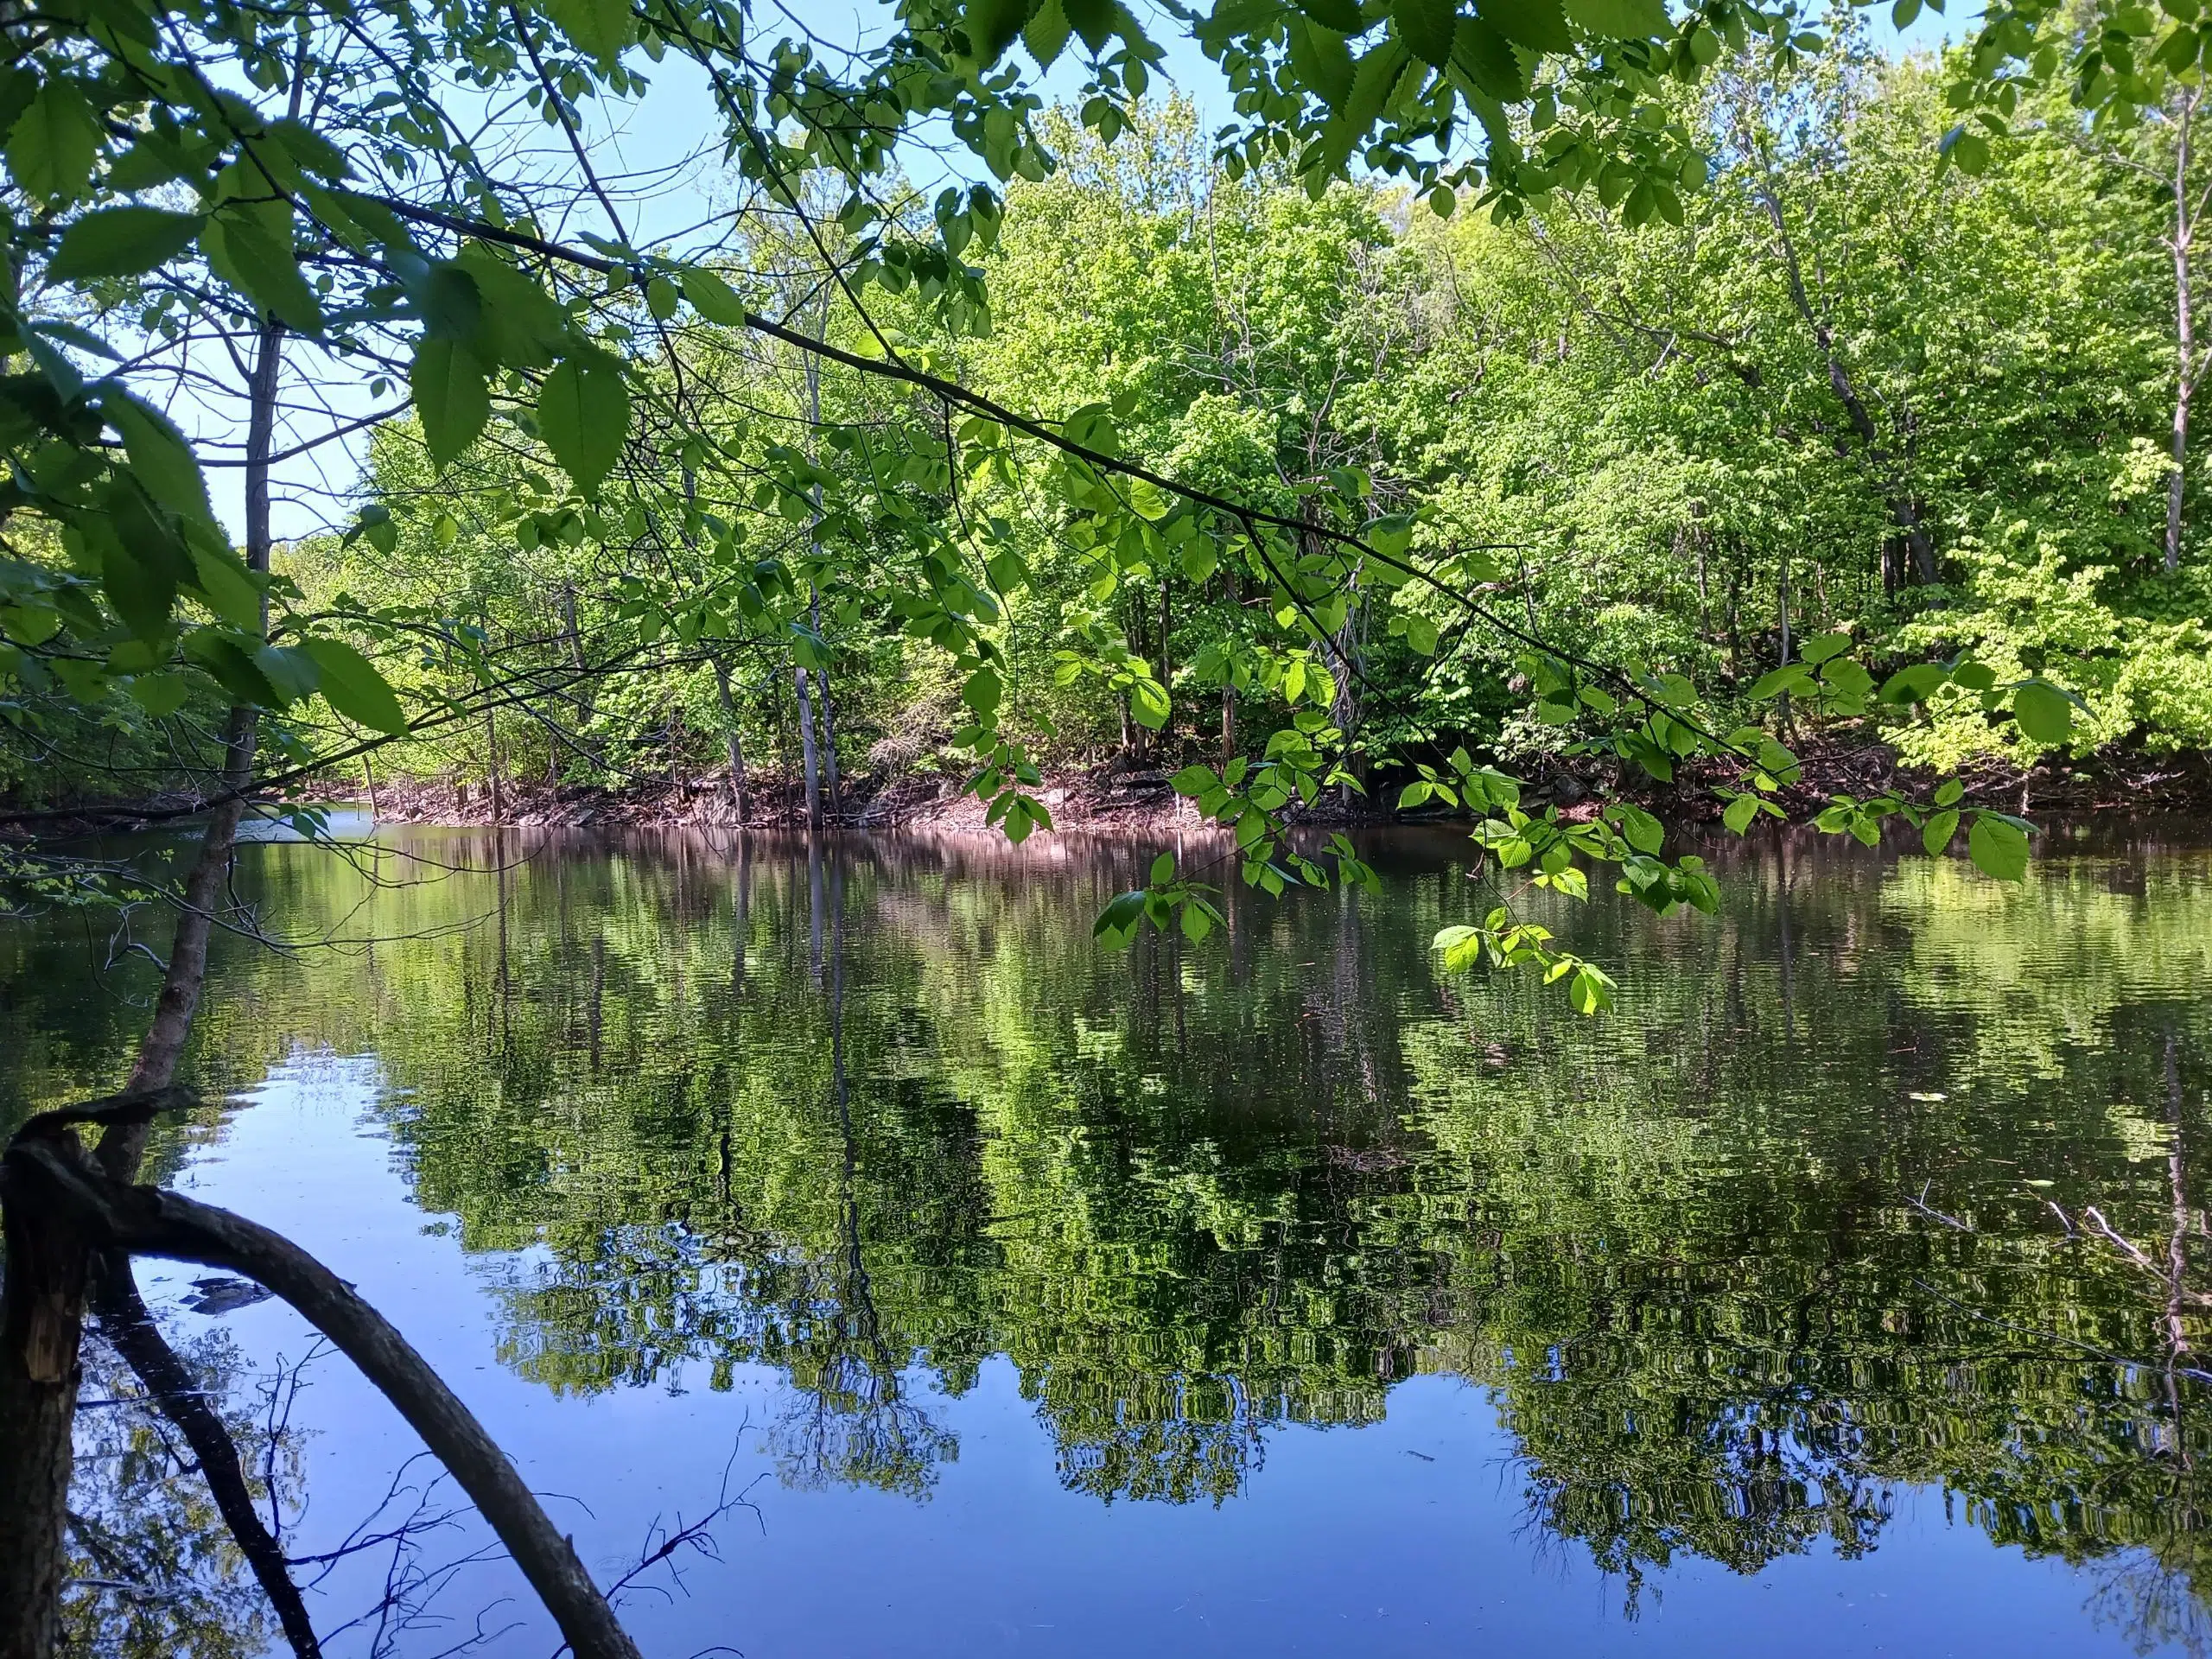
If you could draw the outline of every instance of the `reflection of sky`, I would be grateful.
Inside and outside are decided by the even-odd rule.
[[[626,229],[639,245],[698,245],[700,231],[725,204],[719,184],[721,126],[704,74],[673,53],[656,65],[634,50],[626,60],[651,82],[642,99],[623,104],[597,103],[584,106],[585,136],[594,163],[626,215]],[[280,540],[344,520],[341,498],[352,486],[366,449],[365,437],[356,436],[276,468],[274,512]],[[1166,51],[1154,91],[1164,82],[1192,98],[1207,130],[1233,116],[1221,74],[1171,19],[1153,9],[1147,29]],[[1885,48],[1931,48],[1961,35],[1973,16],[1961,3],[1957,21],[1928,10],[1902,35],[1891,26],[1888,4],[1869,13],[1875,40]],[[912,181],[934,191],[945,179],[987,176],[974,157],[939,133],[933,147],[912,146],[902,157]],[[882,11],[874,7],[806,8],[793,12],[819,41],[855,41],[880,26]],[[308,367],[332,419],[360,419],[382,404],[346,372],[330,377]],[[214,470],[209,480],[216,510],[235,533],[242,523],[243,474],[234,467]],[[1043,79],[1039,89],[1048,102],[1076,97],[1084,80],[1078,53],[1071,49]],[[195,419],[189,407],[175,411],[188,431],[229,437],[239,426],[228,410]],[[587,213],[566,228],[607,235],[607,226]],[[764,12],[760,30],[766,38],[781,35],[783,18]],[[312,435],[317,427],[309,422],[297,435]],[[556,143],[558,136],[545,128],[543,143]]]
[[[1391,1389],[1386,1420],[1360,1428],[1268,1430],[1263,1467],[1225,1504],[1104,1503],[1059,1486],[1051,1436],[1001,1358],[957,1401],[909,1384],[959,1446],[925,1501],[834,1485],[806,1491],[778,1485],[760,1432],[790,1402],[772,1370],[741,1367],[729,1392],[709,1390],[702,1369],[590,1397],[555,1397],[499,1363],[495,1286],[530,1274],[532,1255],[462,1256],[451,1229],[416,1211],[372,1111],[383,1082],[375,1059],[324,1053],[280,1066],[176,1184],[202,1200],[238,1207],[315,1251],[396,1322],[508,1451],[603,1583],[635,1559],[655,1526],[680,1525],[713,1507],[725,1475],[759,1507],[717,1527],[721,1559],[686,1567],[687,1594],[635,1596],[622,1610],[646,1654],[682,1655],[723,1643],[756,1659],[874,1655],[1462,1655],[1484,1653],[1836,1656],[2004,1653],[2014,1659],[2114,1659],[2134,1649],[2084,1614],[2089,1581],[2057,1560],[2031,1560],[1947,1518],[1939,1494],[1905,1489],[1873,1554],[1843,1563],[1823,1544],[1747,1577],[1694,1560],[1647,1581],[1634,1624],[1622,1619],[1623,1586],[1529,1523],[1510,1440],[1485,1391],[1442,1376],[1411,1376]],[[296,1554],[326,1548],[370,1511],[416,1442],[390,1408],[334,1357],[315,1363],[293,1421],[306,1428],[308,1515],[286,1541]],[[397,1659],[441,1652],[497,1597],[490,1627],[523,1620],[483,1652],[542,1656],[554,1644],[510,1568],[471,1567],[440,1602],[453,1624],[401,1643]],[[312,1338],[290,1310],[272,1300],[222,1319],[253,1371],[301,1357]],[[147,1262],[140,1282],[180,1336],[211,1328],[175,1306],[202,1268]],[[379,1556],[340,1576],[311,1605],[319,1623],[358,1612],[385,1571]],[[483,1541],[473,1524],[430,1540],[428,1564],[459,1558]]]

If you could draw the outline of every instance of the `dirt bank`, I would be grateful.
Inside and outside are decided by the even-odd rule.
[[[2053,816],[2212,812],[2212,766],[2203,753],[2158,756],[2118,753],[2082,762],[2046,762],[2029,770],[1987,763],[1965,772],[1969,803]],[[741,822],[725,779],[707,778],[655,782],[620,789],[505,785],[500,792],[496,820],[515,826],[593,825],[728,827]],[[1174,794],[1166,769],[1116,762],[1049,770],[1037,792],[1059,829],[1113,834],[1196,828],[1201,822],[1192,804]],[[1523,803],[1533,810],[1554,804],[1578,816],[1617,787],[1672,823],[1717,820],[1723,803],[1713,791],[1734,775],[1719,767],[1688,767],[1669,785],[1594,760],[1538,772],[1529,782]],[[911,774],[895,780],[849,779],[834,817],[854,828],[957,833],[987,831],[984,807],[950,778]],[[1929,782],[1898,768],[1894,753],[1881,746],[1806,746],[1801,752],[1804,775],[1780,797],[1793,819],[1809,817],[1840,792],[1863,797],[1890,788],[1925,789]],[[466,824],[495,822],[494,804],[486,786],[430,779],[384,783],[374,804],[387,820]],[[805,803],[798,780],[771,776],[753,780],[742,823],[757,828],[803,825]],[[1382,804],[1358,802],[1347,812],[1332,794],[1301,817],[1314,823],[1391,821],[1397,785],[1392,781],[1377,791]]]

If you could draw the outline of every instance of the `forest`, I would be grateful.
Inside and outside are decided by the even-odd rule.
[[[1891,60],[1852,21],[1784,72],[1753,55],[1725,64],[1669,112],[1722,140],[1713,177],[1647,215],[1579,196],[1500,222],[1372,181],[1311,193],[1279,165],[1231,176],[1184,101],[1139,105],[1110,143],[1055,110],[1039,129],[1060,163],[1045,181],[1012,183],[985,272],[990,326],[949,336],[914,302],[874,312],[904,351],[1011,410],[1111,410],[1122,451],[1207,490],[1293,516],[1333,478],[1411,524],[1414,545],[1446,550],[1526,629],[1517,639],[1477,624],[1446,593],[1367,580],[1328,637],[1280,652],[1249,618],[1268,596],[1205,543],[1145,550],[1082,545],[985,447],[963,450],[957,478],[874,448],[885,390],[868,373],[726,333],[685,345],[682,372],[712,390],[718,439],[765,480],[775,447],[804,443],[838,493],[917,480],[941,531],[985,543],[1001,627],[1003,719],[1039,760],[1230,761],[1319,709],[1377,808],[1459,743],[1509,771],[1554,769],[1592,735],[1529,696],[1530,639],[1691,677],[1736,726],[1764,712],[1748,694],[1808,639],[1845,633],[1878,676],[1929,658],[1976,657],[2009,683],[2044,673],[2081,700],[2069,731],[2040,742],[1963,694],[1839,719],[1832,742],[1885,746],[1928,773],[1980,764],[2055,773],[2101,753],[2186,754],[2212,736],[2204,571],[2179,416],[2197,371],[2177,340],[2176,225],[2168,126],[2097,143],[2048,125],[1998,148],[1978,175],[1942,166],[1943,74],[1926,56]],[[579,698],[519,699],[498,719],[399,748],[393,772],[617,787],[642,779],[801,777],[810,715],[824,772],[874,791],[914,766],[960,773],[961,681],[902,624],[898,567],[864,555],[882,526],[861,508],[833,530],[763,489],[716,506],[747,557],[802,565],[826,534],[851,538],[833,580],[766,601],[779,629],[688,663]],[[692,547],[656,535],[682,505],[639,477],[621,515],[548,512],[543,459],[488,441],[439,474],[412,429],[385,429],[362,483],[376,537],[297,543],[289,568],[312,600],[404,607],[480,632],[486,652],[548,675],[645,613],[640,558],[678,590],[709,590],[720,573]],[[820,256],[778,222],[741,259],[801,324],[854,351],[867,327],[812,290]],[[424,696],[453,695],[470,669],[423,661],[404,671]]]
[[[496,927],[492,1053],[476,1030],[480,976],[425,990],[418,1030],[373,1033],[394,1077],[427,1069],[404,1044],[448,1043],[482,1074],[378,1108],[466,1249],[572,1154],[631,1182],[683,1250],[722,1249],[766,1300],[722,1319],[625,1211],[531,1223],[570,1283],[517,1298],[502,1364],[557,1395],[652,1380],[667,1357],[781,1366],[817,1399],[789,1455],[911,1496],[949,1461],[901,1390],[924,1363],[957,1395],[1006,1358],[1052,1426],[1071,1484],[1103,1498],[1239,1491],[1262,1424],[1373,1421],[1389,1382],[1430,1364],[1497,1392],[1528,1469],[1531,1512],[1631,1580],[1681,1548],[1750,1569],[1828,1536],[1864,1553],[1885,1516],[1868,1481],[1968,1495],[1986,1533],[2024,1548],[2096,1555],[2101,1528],[2185,1562],[2194,1533],[2161,1530],[2172,1483],[2007,1497],[2006,1436],[2042,1408],[2046,1357],[1920,1416],[1915,1395],[2012,1316],[1941,1309],[1998,1301],[2077,1356],[2050,1396],[2125,1396],[2061,1462],[2119,1441],[2185,1453],[2190,1319],[2183,1016],[2139,1013],[2186,976],[2193,888],[2041,1047],[2005,1025],[2005,938],[2037,976],[2076,948],[2019,906],[2047,902],[2105,926],[2097,885],[2039,812],[2203,804],[2208,549],[2198,246],[2211,22],[2194,0],[2001,0],[1908,50],[1921,0],[918,0],[863,9],[847,36],[745,0],[68,0],[0,18],[0,906],[15,941],[68,929],[126,991],[67,1015],[98,1031],[98,1064],[14,1061],[0,1161],[0,1659],[47,1659],[104,1605],[83,1552],[111,1548],[101,1516],[71,1508],[85,1469],[130,1464],[88,1380],[127,1371],[301,1659],[321,1652],[288,1556],[272,1459],[257,1478],[149,1305],[134,1263],[185,1263],[235,1276],[327,1340],[447,1471],[578,1659],[635,1659],[626,1576],[600,1573],[446,1376],[343,1265],[168,1179],[207,1107],[283,1051],[254,1019],[276,1004],[232,952],[334,964]],[[572,1148],[489,1154],[513,1101],[555,1125],[574,1081],[539,1090],[566,1042],[513,996],[509,866],[428,854],[396,876],[337,809],[528,830],[645,819],[739,834],[739,911],[714,951],[743,992],[753,932],[749,831],[807,835],[798,867],[763,885],[786,971],[720,1034],[632,1053],[672,1120],[626,1141],[619,1100]],[[2014,1161],[2005,1134],[1948,1112],[1882,1121],[1799,1166],[1759,1114],[1797,1109],[1800,1004],[1862,954],[1928,953],[1927,980],[1980,1020],[1936,1079],[1873,1068],[1914,1109],[1956,1088],[2056,1087],[2088,1033],[2134,1045],[2085,1143],[2120,1134],[2105,1192],[1971,1192],[2024,1262],[1932,1287],[1910,1263],[1953,1247],[1916,1230],[1899,1263],[1871,1233],[1972,1223],[1929,1207],[1947,1141],[1961,1158]],[[1037,840],[1106,800],[1149,812],[1142,855],[961,935],[971,963],[1046,912],[1136,988],[1031,971],[1039,997],[975,1005],[941,945],[950,899],[925,860],[855,982],[897,986],[848,1033],[845,881],[878,855],[844,830],[986,829],[1058,871]],[[1090,1068],[1113,1047],[1187,1044],[1185,996],[1225,961],[1237,1063],[1268,1068],[1312,1118],[1246,1169],[1233,1122],[1146,1123],[1224,1079],[1202,1066]],[[1707,1077],[1779,996],[1783,1058],[1726,1128],[1764,1165],[1668,1162],[1669,1057],[1694,1038]],[[540,995],[601,1057],[609,956],[658,924],[613,906],[572,950],[565,888],[522,944],[562,963]],[[1629,1076],[1654,1096],[1636,1124],[1557,1116],[1549,1180],[1510,1141],[1518,1115],[1586,1102],[1579,1065],[1619,1058],[1598,1015],[1655,998]],[[1760,856],[1783,859],[1779,974],[1668,984],[1641,971],[1649,940],[1713,965],[1764,917]],[[1449,823],[1465,873],[1432,894],[1402,874],[1389,896],[1364,829],[1397,816]],[[1822,838],[1886,873],[1878,893],[1840,863],[1817,970],[1802,966],[1788,862]],[[1008,1054],[1096,1087],[1105,1124],[1036,1125],[993,1077]],[[993,1242],[1009,1280],[932,1279],[986,1214],[986,1186],[1070,1230]],[[1647,1446],[1633,1430],[1640,1369],[1713,1366],[1719,1388],[1672,1396],[1678,1433]],[[1611,1290],[1585,1288],[1585,1249],[1641,1239],[1629,1300],[1656,1323],[1618,1341]],[[1511,1357],[1549,1343],[1627,1391],[1571,1397]],[[295,840],[367,884],[349,909],[326,886],[282,889]],[[1864,992],[1872,1056],[1922,982],[1904,970]],[[1325,960],[1344,996],[1310,1004],[1249,988]],[[925,1051],[960,1106],[879,1085]],[[1287,1243],[1302,1204],[1315,1236],[1371,1236],[1382,1262]],[[862,1235],[911,1242],[918,1270],[877,1281]],[[1502,995],[1493,1031],[1409,1010]],[[775,1065],[723,1066],[739,1040],[804,1036]],[[1644,1519],[1719,1505],[1750,1524],[1671,1532]],[[1951,1409],[2013,1414],[1956,1457]],[[1361,901],[1395,906],[1388,950],[1363,957]],[[640,945],[681,1005],[688,964],[658,938]],[[789,1082],[817,1104],[718,1122]],[[1640,1341],[1673,1322],[1713,1338],[1692,1357]]]

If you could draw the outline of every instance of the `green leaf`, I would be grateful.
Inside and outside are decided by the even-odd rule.
[[[121,620],[141,639],[156,639],[167,630],[179,587],[193,575],[190,556],[170,521],[164,519],[134,475],[112,476],[99,494],[99,512],[81,521],[88,544],[98,548],[103,587]]]
[[[1155,887],[1164,885],[1173,880],[1175,872],[1176,860],[1173,852],[1163,852],[1157,856],[1150,868],[1148,883]]]
[[[455,261],[473,282],[479,299],[478,314],[468,342],[487,368],[495,365],[531,368],[550,365],[569,328],[566,315],[533,277],[505,261],[486,245],[477,243],[465,248]]]
[[[264,203],[250,207],[226,206],[210,217],[200,231],[200,247],[216,274],[297,332],[310,335],[321,334],[323,325],[320,305],[301,271],[292,246],[290,209],[277,202],[275,213],[258,211]]]
[[[962,690],[962,701],[985,721],[995,718],[1002,699],[1003,689],[1000,676],[992,665],[987,663],[977,668],[966,680]]]
[[[1354,62],[1344,35],[1307,18],[1292,19],[1287,26],[1288,52],[1292,68],[1322,102],[1333,108],[1342,105],[1349,96],[1354,81]]]
[[[1048,69],[1065,48],[1071,32],[1070,22],[1059,0],[1042,0],[1022,29],[1023,41],[1041,69]]]
[[[2053,746],[2064,742],[2072,728],[2074,705],[2061,690],[2042,680],[2030,680],[2015,688],[2013,702],[2014,717],[2023,733],[2037,744]]]
[[[1390,0],[1391,17],[1402,37],[1419,57],[1440,69],[1448,65],[1452,53],[1457,21],[1455,0]]]
[[[1965,789],[1963,783],[1956,779],[1946,779],[1937,789],[1934,798],[1936,804],[1939,807],[1949,807],[1963,798]]]
[[[1477,965],[1481,960],[1484,941],[1483,933],[1475,927],[1460,925],[1443,928],[1433,938],[1431,948],[1443,954],[1443,965],[1446,971],[1457,972]]]
[[[684,296],[704,321],[721,327],[744,327],[747,313],[742,299],[720,275],[703,268],[689,265],[679,273],[679,280]]]
[[[1113,946],[1126,944],[1141,919],[1147,896],[1142,889],[1121,893],[1107,905],[1094,924],[1093,937]]]
[[[148,495],[173,513],[212,523],[213,516],[200,470],[186,440],[167,417],[127,393],[114,392],[103,400],[103,415],[122,436],[131,468]]]
[[[1298,0],[1299,7],[1313,20],[1341,35],[1351,36],[1363,33],[1367,27],[1356,0]]]
[[[594,353],[566,358],[548,377],[541,391],[537,412],[538,428],[549,448],[583,493],[593,494],[619,458],[629,426],[630,398],[620,366],[602,354]]]
[[[1664,829],[1657,818],[1645,810],[1624,802],[1616,810],[1624,836],[1637,851],[1655,855],[1664,842]]]
[[[1460,17],[1460,26],[1451,39],[1451,62],[1476,86],[1476,91],[1509,104],[1529,97],[1529,66],[1501,32],[1478,17]]]
[[[1969,834],[1968,851],[1974,863],[1986,874],[2001,880],[2023,882],[2029,859],[2029,844],[2025,832],[1996,816],[1978,816]]]
[[[1536,52],[1559,53],[1569,50],[1573,42],[1560,0],[1477,0],[1476,8],[1480,16],[1510,41]]]
[[[138,677],[128,686],[128,694],[150,715],[159,718],[174,713],[185,701],[189,690],[188,683],[183,676],[175,672]]]
[[[320,688],[321,671],[314,658],[299,647],[264,645],[252,653],[252,660],[276,693],[281,702],[286,706],[303,700]]]
[[[1214,776],[1212,766],[1189,766],[1167,780],[1173,786],[1177,795],[1203,795],[1221,780]]]
[[[130,276],[154,270],[178,256],[197,238],[204,222],[204,216],[129,204],[87,214],[67,227],[46,270],[50,281],[74,283],[90,278]]]
[[[1587,1015],[1599,1012],[1611,1006],[1612,982],[1603,972],[1586,963],[1578,967],[1569,981],[1568,992],[1570,1004],[1577,1013]]]
[[[254,636],[264,632],[262,586],[228,546],[213,542],[204,536],[194,538],[191,548],[196,588],[211,609],[242,632]]]
[[[426,338],[419,343],[410,374],[410,389],[433,464],[443,467],[459,457],[482,431],[491,410],[486,371],[467,345],[449,339]]]
[[[976,62],[986,67],[995,64],[1021,33],[1034,0],[969,0],[963,21]]]
[[[1723,814],[1723,820],[1726,829],[1741,836],[1758,813],[1758,798],[1751,795],[1742,795],[1729,803]]]
[[[1305,170],[1310,177],[1332,178],[1343,173],[1352,154],[1383,112],[1399,81],[1414,61],[1410,49],[1402,41],[1393,39],[1378,43],[1357,61],[1349,94],[1322,128],[1308,153]]]
[[[1801,660],[1808,664],[1819,664],[1847,651],[1852,644],[1852,637],[1846,632],[1823,632],[1802,643],[1800,651]]]
[[[634,22],[630,0],[546,0],[545,11],[579,49],[604,63],[613,60],[634,39]]]
[[[27,195],[38,201],[76,200],[88,194],[100,136],[97,118],[76,80],[58,74],[48,79],[17,119],[7,139],[6,156],[10,172]]]
[[[1955,809],[1948,809],[1936,813],[1929,817],[1923,830],[1923,841],[1925,850],[1931,855],[1940,855],[1947,849],[1955,836],[1961,814]]]
[[[1134,22],[1118,0],[1062,0],[1062,7],[1073,29],[1094,54],[1103,52],[1116,31],[1117,24],[1127,26]]]
[[[332,638],[310,638],[300,647],[312,658],[320,672],[320,690],[333,709],[341,715],[391,735],[403,735],[407,728],[405,715],[389,683],[369,660],[350,645]]]
[[[1924,663],[1910,665],[1892,675],[1882,684],[1878,696],[1883,702],[1893,703],[1916,703],[1925,700],[1950,678],[1948,671],[1942,664]]]
[[[1663,0],[1565,0],[1565,15],[1575,23],[1598,35],[1623,40],[1662,38],[1672,32]]]

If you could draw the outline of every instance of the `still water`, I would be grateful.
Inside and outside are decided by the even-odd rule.
[[[623,1595],[649,1656],[948,1655],[1651,1653],[2124,1655],[2212,1647],[2212,1238],[2211,859],[2186,838],[2059,839],[2022,891],[1943,863],[1802,841],[1726,856],[1724,915],[1656,921],[1608,896],[1557,922],[1619,976],[1622,1010],[1586,1020],[1540,987],[1440,976],[1427,942],[1489,904],[1443,834],[1377,841],[1380,893],[1272,900],[1236,891],[1225,935],[1099,952],[1090,921],[1159,849],[1044,837],[1020,855],[975,843],[537,840],[391,830],[353,860],[281,842],[246,849],[239,882],[296,953],[222,943],[191,1062],[210,1105],[162,1146],[178,1185],[283,1230],[353,1281],[423,1348],[516,1459],[605,1580],[703,1522]],[[329,1566],[309,1599],[338,1652],[548,1654],[545,1623],[395,1415],[283,1306],[147,1262],[141,1285],[226,1402],[302,1557],[382,1540]],[[79,1512],[198,1575],[168,1602],[82,1588],[79,1618],[118,1652],[251,1654],[272,1635],[145,1427],[89,1410]],[[113,1086],[143,1017],[155,969],[129,940],[55,921],[0,932],[0,1116]],[[95,1351],[87,1389],[126,1389]]]

